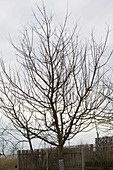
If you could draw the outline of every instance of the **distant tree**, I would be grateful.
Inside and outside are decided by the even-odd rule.
[[[67,15],[65,18],[64,24],[60,25],[53,29],[52,20],[52,16],[48,17],[44,5],[42,9],[38,8],[41,15],[41,18],[34,13],[34,16],[36,20],[36,25],[31,27],[31,33],[27,28],[23,34],[23,37],[19,47],[12,42],[12,44],[17,53],[17,57],[21,70],[18,71],[14,70],[8,72],[3,60],[1,58],[1,63],[0,84],[1,100],[0,107],[3,114],[10,119],[16,129],[25,137],[29,139],[36,138],[40,139],[58,148],[59,170],[64,169],[63,156],[63,147],[67,140],[71,139],[79,133],[85,130],[89,130],[90,125],[94,122],[96,118],[102,116],[102,112],[107,104],[102,93],[108,95],[106,90],[103,87],[102,80],[105,74],[103,67],[105,66],[111,54],[106,57],[106,61],[102,59],[104,55],[109,34],[109,28],[104,41],[98,44],[95,39],[93,33],[91,35],[91,39],[84,43],[80,41],[77,31],[77,24],[72,32],[67,28]]]
[[[21,133],[18,132],[17,129],[14,128],[11,124],[12,123],[7,122],[9,123],[3,122],[7,120],[5,118],[1,118],[0,123],[0,155],[4,156],[8,156],[9,155],[14,156],[16,153],[18,149],[22,149],[23,143],[28,143],[28,139],[23,138],[23,135],[22,137]]]

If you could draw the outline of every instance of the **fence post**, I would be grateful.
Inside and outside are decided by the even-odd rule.
[[[20,151],[18,149],[17,154],[17,170],[21,169],[19,168],[20,160]]]
[[[82,170],[85,170],[85,158],[84,151],[84,147],[81,148],[81,153],[82,165]]]

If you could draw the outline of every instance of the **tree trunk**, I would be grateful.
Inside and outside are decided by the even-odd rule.
[[[59,166],[59,170],[64,170],[64,163],[63,152],[63,148],[64,147],[60,146],[58,148],[58,158]]]

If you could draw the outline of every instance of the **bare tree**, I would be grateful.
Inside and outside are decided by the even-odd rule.
[[[52,16],[48,17],[44,5],[42,10],[38,7],[41,15],[41,19],[34,14],[36,21],[36,25],[31,27],[31,33],[27,28],[23,34],[23,37],[19,47],[12,42],[12,44],[17,53],[17,58],[21,67],[20,71],[13,70],[8,72],[2,59],[1,60],[1,65],[2,71],[0,76],[1,106],[1,110],[11,121],[16,129],[29,139],[38,138],[48,143],[57,147],[58,149],[59,169],[64,169],[63,156],[63,147],[66,141],[72,138],[82,131],[89,130],[90,124],[94,122],[96,118],[102,116],[102,111],[106,106],[105,97],[101,94],[103,93],[107,95],[103,87],[102,80],[105,74],[103,67],[105,66],[111,54],[106,57],[106,61],[102,59],[105,53],[109,32],[108,28],[104,41],[100,43],[97,43],[92,33],[91,36],[91,40],[83,43],[79,40],[79,36],[77,32],[77,24],[71,32],[67,27],[67,15],[65,18],[64,24],[60,25],[56,28],[53,28],[52,21]]]
[[[13,127],[13,125],[3,117],[1,117],[0,122],[0,155],[7,156],[9,155],[14,156],[16,153],[18,149],[22,149],[23,148],[23,144],[25,143],[29,143],[28,139],[25,139],[25,136],[24,138],[20,132],[19,134],[19,131]]]

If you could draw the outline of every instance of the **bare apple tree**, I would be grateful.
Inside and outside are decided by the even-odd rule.
[[[34,16],[36,21],[36,25],[31,27],[31,33],[27,28],[23,34],[23,37],[19,46],[17,46],[12,42],[13,47],[16,50],[18,62],[20,65],[20,71],[12,70],[7,71],[3,59],[1,59],[1,66],[0,81],[1,103],[0,101],[1,112],[10,119],[16,129],[30,141],[33,138],[37,138],[57,147],[58,148],[59,170],[64,169],[63,154],[63,147],[67,140],[71,139],[79,133],[85,130],[89,130],[90,125],[94,122],[96,118],[102,116],[103,112],[102,111],[106,106],[107,104],[103,95],[107,93],[103,87],[102,80],[105,75],[105,72],[103,68],[106,65],[107,61],[111,55],[106,56],[106,62],[104,56],[109,33],[109,29],[107,30],[105,38],[102,43],[97,43],[92,33],[91,35],[91,39],[82,43],[79,37],[77,24],[71,32],[67,27],[67,15],[63,24],[53,28],[52,17],[47,15],[44,5],[42,9],[38,8],[42,17],[40,19],[34,12]]]

